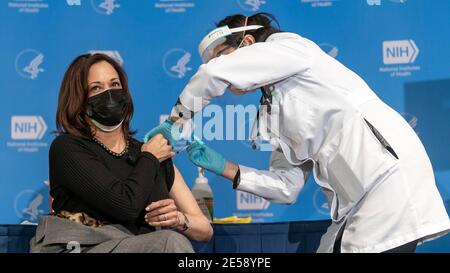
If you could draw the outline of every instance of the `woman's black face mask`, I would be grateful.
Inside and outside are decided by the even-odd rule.
[[[123,89],[109,89],[99,94],[88,98],[88,103],[86,113],[89,117],[101,124],[107,126],[114,126],[119,124],[124,118],[129,105],[129,101]]]

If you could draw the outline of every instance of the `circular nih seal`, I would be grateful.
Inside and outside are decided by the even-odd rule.
[[[15,68],[18,74],[22,77],[28,79],[36,79],[42,71],[43,72],[45,71],[41,66],[44,60],[44,54],[34,49],[25,49],[20,52],[17,56],[15,60]]]
[[[266,1],[264,0],[237,0],[238,5],[245,11],[254,12],[258,11],[260,9],[261,5],[266,4]]]
[[[337,57],[339,53],[339,49],[335,46],[331,44],[327,43],[322,43],[318,45],[320,46],[320,48],[326,53],[330,56],[334,58],[336,58]]]
[[[46,212],[40,208],[43,203],[44,199],[43,195],[34,190],[28,189],[24,190],[17,195],[14,202],[14,206],[15,212],[18,217],[23,220],[27,220],[28,222],[33,223],[37,222],[40,216]]]
[[[120,7],[116,0],[91,0],[91,4],[94,10],[98,13],[104,15],[111,15],[114,11],[115,9]]]
[[[193,69],[187,65],[191,59],[191,54],[183,49],[178,48],[174,48],[166,52],[163,58],[162,65],[165,72],[168,76],[179,79],[184,78],[187,72]]]

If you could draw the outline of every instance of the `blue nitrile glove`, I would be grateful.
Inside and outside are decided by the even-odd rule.
[[[196,165],[203,168],[215,173],[215,174],[220,175],[222,174],[226,166],[226,162],[223,156],[214,150],[207,146],[201,141],[197,140],[190,142],[189,146],[187,150],[189,154],[189,159]]]
[[[162,134],[168,141],[171,146],[174,146],[177,141],[180,140],[181,131],[183,131],[178,126],[174,126],[174,122],[170,120],[167,120],[150,130],[144,137],[144,142],[146,142],[153,137],[158,134]]]

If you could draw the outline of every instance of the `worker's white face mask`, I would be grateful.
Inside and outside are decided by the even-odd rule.
[[[219,27],[207,34],[202,40],[199,46],[199,53],[201,57],[203,62],[206,63],[210,60],[215,57],[214,54],[214,49],[219,45],[226,41],[226,37],[234,33],[244,31],[243,37],[245,36],[245,30],[253,30],[258,29],[264,27],[260,25],[250,25],[248,26],[239,27],[230,29],[228,26]],[[242,46],[244,39],[242,40],[238,48]]]

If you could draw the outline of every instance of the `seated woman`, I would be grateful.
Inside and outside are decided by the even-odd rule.
[[[52,207],[55,213],[42,217],[39,223],[35,237],[31,241],[31,252],[64,252],[74,250],[84,252],[194,252],[188,238],[199,241],[208,241],[212,235],[212,228],[208,220],[202,213],[189,189],[171,159],[175,155],[165,139],[159,134],[144,144],[133,138],[129,127],[133,111],[133,106],[125,72],[115,60],[103,54],[86,54],[76,58],[69,67],[64,76],[60,91],[56,118],[58,134],[51,146],[49,156],[50,180],[50,193],[53,198]]]

